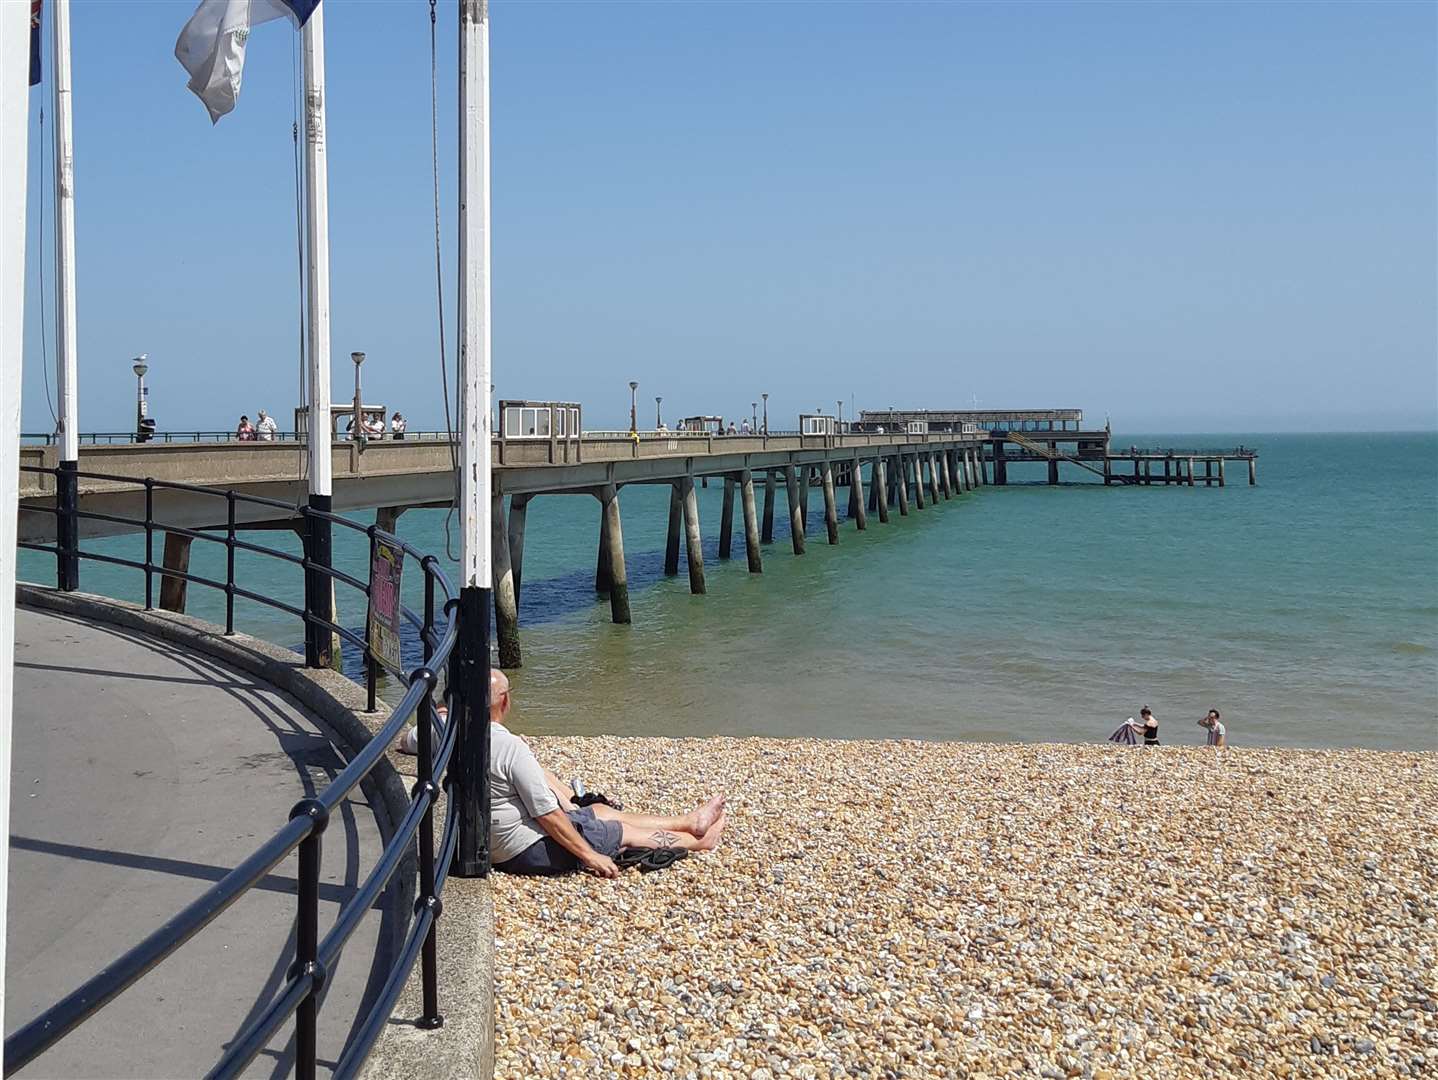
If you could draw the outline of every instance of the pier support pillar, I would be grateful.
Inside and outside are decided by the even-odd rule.
[[[1194,467],[1194,458],[1191,457],[1187,459],[1187,484],[1191,487],[1195,486]]]
[[[992,447],[994,463],[994,485],[999,486],[1007,486],[1007,472],[1004,442],[1000,440],[994,440]]]
[[[799,489],[794,466],[789,465],[784,468],[785,482],[790,521],[792,547],[795,555],[804,555],[806,547],[803,514],[799,502]]]
[[[527,515],[527,508],[531,495],[514,495],[510,500],[508,523],[508,537],[509,555],[514,586],[516,613],[519,609],[521,604],[522,567]]]
[[[941,485],[945,499],[950,499],[954,497],[955,493],[950,465],[950,450],[941,450],[938,455],[941,474]]]
[[[800,480],[799,484],[800,494],[800,507],[802,524],[806,535],[807,531],[811,466],[806,464],[800,467]]]
[[[760,540],[752,473],[747,468],[740,474],[741,499],[744,527],[746,553],[749,573],[762,573],[762,561],[760,549]]]
[[[671,493],[666,541],[664,572],[666,576],[676,576],[678,572],[679,549],[682,517],[682,506],[679,486],[676,484],[671,486]]]
[[[1048,483],[1051,485],[1057,485],[1059,481],[1059,463],[1057,457],[1049,458],[1048,467]],[[1056,443],[1050,441],[1047,445],[1050,453],[1056,453]]]
[[[909,516],[910,508],[908,490],[908,465],[904,455],[897,455],[896,466],[898,497],[898,505],[901,516]]]
[[[614,624],[630,624],[631,614],[627,585],[627,573],[623,546],[622,529],[618,491],[614,485],[605,485],[600,491],[599,496],[603,509],[603,529],[606,539],[605,547],[609,560],[609,570],[611,619]]]
[[[877,512],[880,499],[879,472],[879,461],[877,457],[871,466],[871,475],[867,493],[867,512],[872,513]]]
[[[941,491],[945,499],[949,496],[946,488],[942,482],[942,470],[940,460],[941,455],[937,452],[931,452],[927,455],[929,467],[930,484],[932,496],[932,503],[937,504],[940,500]]]
[[[695,485],[692,477],[684,477],[679,482],[682,497],[686,553],[691,593],[702,594],[706,592],[702,546],[702,538]]]
[[[724,480],[724,488],[721,515],[721,523],[718,554],[720,559],[729,559],[732,554],[732,543],[734,508],[735,482],[732,476],[725,475]]]
[[[1111,486],[1112,482],[1112,472],[1111,459],[1106,455],[1103,464],[1103,481],[1106,486]]]
[[[925,479],[923,473],[922,454],[914,454],[911,459],[913,472],[912,481],[912,492],[915,508],[919,510],[925,510],[927,505],[925,490]]]
[[[1221,488],[1226,486],[1225,465],[1225,459],[1220,458],[1217,460],[1218,474],[1218,484]]]
[[[1164,460],[1164,485],[1167,486],[1173,482],[1172,472],[1173,462],[1173,458],[1167,457]]]
[[[607,550],[608,536],[605,526],[603,510],[601,505],[599,536],[597,548],[595,583],[595,591],[597,596],[606,596],[610,590],[610,580],[609,576],[610,564],[609,554]]]
[[[392,535],[396,535],[398,519],[407,508],[403,506],[377,507],[375,523],[379,529]]]
[[[164,540],[163,569],[188,574],[192,537],[167,532]],[[185,613],[188,581],[182,577],[165,575],[161,577],[159,605],[162,610],[180,613]]]
[[[773,542],[773,533],[776,497],[776,482],[774,470],[766,470],[764,476],[764,504],[761,543],[768,544]]]
[[[981,486],[987,486],[990,482],[987,468],[987,463],[983,446],[980,444],[974,451],[977,469],[978,483]]]
[[[1249,486],[1256,486],[1256,458],[1248,458],[1248,478]]]
[[[506,669],[521,667],[521,654],[518,624],[518,612],[511,565],[503,494],[496,489],[491,498],[492,515],[491,528],[492,585],[499,668]]]
[[[881,456],[875,459],[871,488],[875,497],[875,505],[879,522],[886,525],[889,521],[889,488],[886,463],[885,459]]]
[[[1135,458],[1133,461],[1133,481],[1135,485],[1139,484],[1141,480],[1140,463],[1139,459]]]
[[[865,492],[862,471],[862,464],[859,459],[855,458],[850,471],[850,478],[853,508],[851,515],[855,522],[856,529],[860,531],[867,530],[867,511],[865,505]]]
[[[823,463],[821,471],[821,479],[824,502],[825,521],[828,543],[835,546],[839,541],[836,500],[834,484],[833,465],[831,461],[826,458]]]

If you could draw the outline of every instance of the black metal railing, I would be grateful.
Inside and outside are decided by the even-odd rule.
[[[144,443],[182,444],[240,442],[272,442],[307,443],[306,432],[275,431],[270,439],[263,439],[256,435],[241,439],[236,431],[158,431],[149,433]],[[83,432],[77,435],[79,445],[126,445],[140,442],[135,431],[118,432]],[[418,441],[449,440],[452,436],[444,431],[407,431],[397,439],[392,432],[387,431],[381,434],[366,436],[366,441]],[[29,445],[55,445],[60,437],[52,432],[21,433],[21,443]],[[336,442],[352,441],[348,433],[336,433],[332,440]]]
[[[327,651],[310,649],[317,638],[335,634],[364,650],[370,708],[374,708],[376,671],[383,667],[406,687],[385,724],[322,791],[293,805],[287,824],[196,900],[71,993],[17,1030],[4,1042],[4,1074],[8,1077],[41,1055],[201,931],[293,852],[298,852],[295,954],[284,983],[262,1012],[237,1034],[207,1076],[237,1077],[289,1021],[295,1017],[295,1074],[305,1080],[315,1077],[317,1013],[322,989],[348,939],[397,873],[414,874],[413,853],[418,838],[418,881],[414,917],[383,986],[344,1048],[333,1072],[337,1078],[356,1075],[383,1029],[418,957],[422,965],[422,1028],[440,1027],[436,925],[442,909],[440,897],[450,872],[488,873],[487,722],[487,679],[487,666],[464,658],[488,654],[487,618],[462,617],[462,594],[456,594],[435,556],[425,555],[387,532],[311,507],[180,483],[69,470],[70,497],[61,470],[21,465],[21,469],[54,476],[58,490],[52,507],[29,499],[23,509],[56,515],[55,543],[20,541],[19,547],[54,554],[61,589],[76,589],[82,559],[133,568],[144,574],[145,608],[152,609],[156,574],[224,592],[226,634],[234,634],[234,603],[237,596],[291,615],[305,623],[308,660],[328,662]],[[345,904],[323,939],[318,932],[322,836],[335,809],[375,768],[413,716],[417,723],[418,776],[407,808],[375,865]],[[401,605],[402,618],[419,632],[424,662],[407,672],[375,652],[368,628],[359,634],[333,622],[329,583],[340,582],[369,596],[368,584],[328,565],[328,532],[333,526],[384,541],[418,559],[424,575],[423,613]],[[235,579],[237,550],[278,559],[305,570],[304,609],[244,587]],[[156,530],[225,546],[226,580],[154,564],[154,534]],[[300,519],[304,553],[298,556],[237,538],[237,508],[260,507],[272,517]],[[156,491],[211,497],[223,503],[225,523],[210,532],[155,521]],[[145,513],[139,518],[79,509],[73,483],[82,479],[143,488]],[[144,532],[144,560],[79,549],[79,522],[87,519]],[[449,721],[439,725],[432,697],[448,664]],[[442,777],[447,796],[443,826],[436,845],[433,820]],[[325,550],[321,559],[314,548],[322,533]]]

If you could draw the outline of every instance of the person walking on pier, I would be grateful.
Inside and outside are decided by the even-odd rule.
[[[242,415],[236,430],[236,438],[240,441],[255,441],[255,430],[247,415]]]
[[[395,412],[391,419],[391,428],[392,438],[396,440],[404,440],[407,427],[407,423],[400,412]]]
[[[278,427],[273,418],[269,416],[263,408],[258,411],[258,418],[255,429],[259,441],[274,441]]]

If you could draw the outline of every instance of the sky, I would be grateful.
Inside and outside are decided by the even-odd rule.
[[[1431,4],[540,3],[492,0],[493,356],[496,397],[581,401],[587,427],[628,426],[629,380],[638,380],[641,426],[662,394],[665,420],[700,413],[739,417],[766,391],[775,429],[818,407],[1080,408],[1122,432],[1348,430],[1438,427],[1438,8]],[[149,354],[152,411],[161,429],[224,429],[265,407],[288,429],[299,392],[299,308],[293,140],[299,37],[282,21],[254,29],[237,110],[213,127],[172,54],[189,0],[72,0],[80,429],[129,430],[134,418],[133,355]],[[364,350],[365,400],[405,412],[412,430],[442,427],[431,142],[429,9],[423,0],[326,0],[334,397],[352,397],[351,351]],[[44,357],[54,366],[53,160],[48,82],[32,93],[24,430],[51,430]],[[457,177],[455,2],[438,3],[439,151],[447,340],[453,364]]]

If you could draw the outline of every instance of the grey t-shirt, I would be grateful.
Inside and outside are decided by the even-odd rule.
[[[491,825],[491,861],[496,864],[508,861],[546,835],[533,819],[559,808],[558,800],[546,782],[544,772],[526,743],[499,723],[491,722],[490,741]]]

